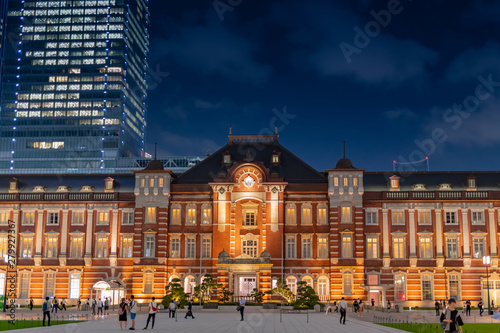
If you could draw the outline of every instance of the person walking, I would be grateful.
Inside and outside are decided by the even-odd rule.
[[[129,330],[135,330],[135,320],[137,312],[137,303],[134,299],[134,295],[131,295],[131,300],[129,304],[129,306],[130,316],[132,324]]]
[[[30,298],[29,305],[30,310],[32,311],[33,310],[34,302],[33,298]]]
[[[56,315],[58,310],[59,304],[59,300],[58,302],[57,297],[54,297],[52,307],[52,311],[51,311],[53,314],[54,310],[55,308],[55,311]]]
[[[445,333],[456,333],[462,330],[459,328],[464,325],[461,317],[458,312],[455,308],[456,302],[452,297],[448,302],[448,306],[445,310],[441,315],[440,320],[441,323],[446,323],[443,329]]]
[[[62,310],[67,311],[66,306],[66,301],[64,297],[61,302],[61,312]]]
[[[479,310],[479,314],[481,317],[484,311],[484,305],[482,301],[482,299],[479,300],[481,301],[479,301],[477,306],[478,306]]]
[[[50,298],[48,297],[46,297],[46,301],[44,302],[42,306],[43,316],[42,326],[46,326],[45,323],[46,317],[48,320],[48,326],[52,326],[50,324],[50,308],[51,310]]]
[[[175,300],[171,300],[171,301],[168,308],[169,308],[169,318],[175,318],[176,309],[176,305],[174,301]]]
[[[371,302],[371,306],[374,307],[375,305],[375,301],[372,297]]]
[[[357,313],[358,309],[358,300],[354,300],[353,305],[354,314],[355,313]]]
[[[244,319],[244,312],[246,304],[246,301],[244,299],[240,299],[239,306],[239,311],[241,315],[241,317],[240,321],[243,321]]]
[[[326,315],[328,315],[328,313],[331,313],[331,306],[329,301],[327,301],[326,308],[325,316]]]
[[[103,306],[104,306],[103,302],[101,298],[99,298],[99,300],[97,302],[97,314],[98,316],[100,312],[101,315],[103,315]]]
[[[128,307],[126,301],[125,303],[125,298],[123,298],[122,297],[121,302],[119,305],[119,317],[120,329],[123,330],[122,325],[123,322],[126,330],[127,328],[127,309]],[[102,311],[102,306],[101,308],[101,313]],[[101,299],[100,302],[102,303]]]
[[[339,301],[340,317],[340,324],[344,324],[345,326],[346,316],[347,306],[347,302],[346,302],[344,297],[343,296],[340,302]]]
[[[155,301],[155,297],[152,297],[152,301],[149,304],[148,318],[147,320],[146,327],[142,330],[146,330],[148,328],[150,320],[152,321],[152,324],[151,329],[154,329],[155,320],[155,316],[157,312],[157,304]]]
[[[469,300],[467,300],[466,305],[466,316],[470,316],[471,314],[471,301]]]
[[[435,306],[436,317],[437,316],[441,315],[440,314],[440,301],[439,303],[436,299]]]
[[[104,302],[104,313],[105,315],[109,315],[109,309],[110,301],[107,296]]]
[[[339,309],[337,301],[335,299],[333,306],[335,307],[334,312],[337,312],[338,314],[339,310]]]
[[[92,314],[95,315],[96,315],[96,308],[97,302],[95,298],[95,296],[92,300]]]
[[[185,318],[186,320],[189,316],[193,318],[191,319],[195,319],[194,315],[193,317],[192,308],[192,301],[190,300],[188,304],[187,312],[185,316]]]
[[[77,307],[78,311],[80,311],[82,302],[81,303],[81,298],[79,298],[77,302]]]
[[[391,310],[391,303],[389,299],[387,302],[387,310],[390,314]]]
[[[359,317],[363,317],[363,303],[361,299],[359,299],[358,302],[358,315]]]

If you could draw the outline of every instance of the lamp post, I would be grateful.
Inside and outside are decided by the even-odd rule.
[[[487,275],[487,290],[488,296],[487,294],[488,308],[488,315],[491,315],[492,313],[491,308],[490,310],[491,304],[490,299],[489,280],[489,265],[491,264],[491,260],[490,256],[483,256],[483,263],[486,267]]]

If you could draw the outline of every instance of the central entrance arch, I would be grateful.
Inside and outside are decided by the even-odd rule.
[[[120,299],[125,297],[126,292],[124,284],[121,280],[111,279],[106,279],[98,282],[92,287],[91,294],[95,295],[96,300],[101,299],[103,302],[106,298],[110,299],[110,305],[117,305],[120,303]]]

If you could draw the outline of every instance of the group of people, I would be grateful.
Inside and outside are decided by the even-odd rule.
[[[95,315],[100,315],[98,314],[105,315],[109,315],[109,307],[111,303],[111,298],[105,297],[104,301],[102,298],[96,299],[95,296],[92,300],[92,314]],[[78,306],[80,307],[81,303],[80,300]],[[87,303],[88,305],[88,301],[87,299]]]
[[[45,301],[42,305],[43,317],[43,321],[42,323],[44,327],[45,325],[46,318],[48,318],[48,326],[52,326],[50,324],[50,314],[55,312],[57,314],[58,309],[66,311],[66,301],[64,297],[60,303],[58,299],[59,298],[56,297],[55,296],[51,302],[49,297],[46,297]],[[34,309],[33,308],[33,304],[34,302],[32,298],[30,300],[30,310]]]

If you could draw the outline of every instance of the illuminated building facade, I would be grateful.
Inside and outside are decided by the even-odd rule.
[[[486,299],[486,274],[482,261],[483,255],[491,255],[490,296],[496,305],[500,300],[500,278],[498,265],[500,190],[500,172],[418,172],[414,173],[370,172],[357,168],[346,158],[340,159],[334,168],[319,173],[279,144],[277,135],[261,136],[230,136],[227,145],[184,173],[176,174],[164,169],[162,161],[152,160],[144,170],[105,178],[102,174],[80,175],[20,175],[15,178],[0,175],[0,245],[4,255],[7,233],[7,219],[17,222],[18,252],[18,297],[23,305],[30,296],[39,302],[47,295],[68,298],[74,303],[78,297],[135,295],[141,301],[164,294],[165,285],[173,278],[180,278],[187,293],[191,292],[205,274],[210,274],[234,294],[234,300],[245,297],[255,288],[264,291],[270,290],[281,277],[296,294],[298,281],[304,281],[314,287],[321,300],[357,299],[374,300],[377,305],[385,305],[386,301],[405,306],[432,306],[435,301],[453,297],[461,301]],[[266,295],[266,301],[280,299]]]
[[[51,1],[31,0],[9,0],[7,32],[19,39],[7,44],[5,63],[0,130],[0,167],[21,172],[36,168],[62,168],[69,169],[113,167],[117,157],[144,157],[144,141],[147,88],[146,75],[148,68],[149,34],[149,17],[148,0],[55,0]]]

